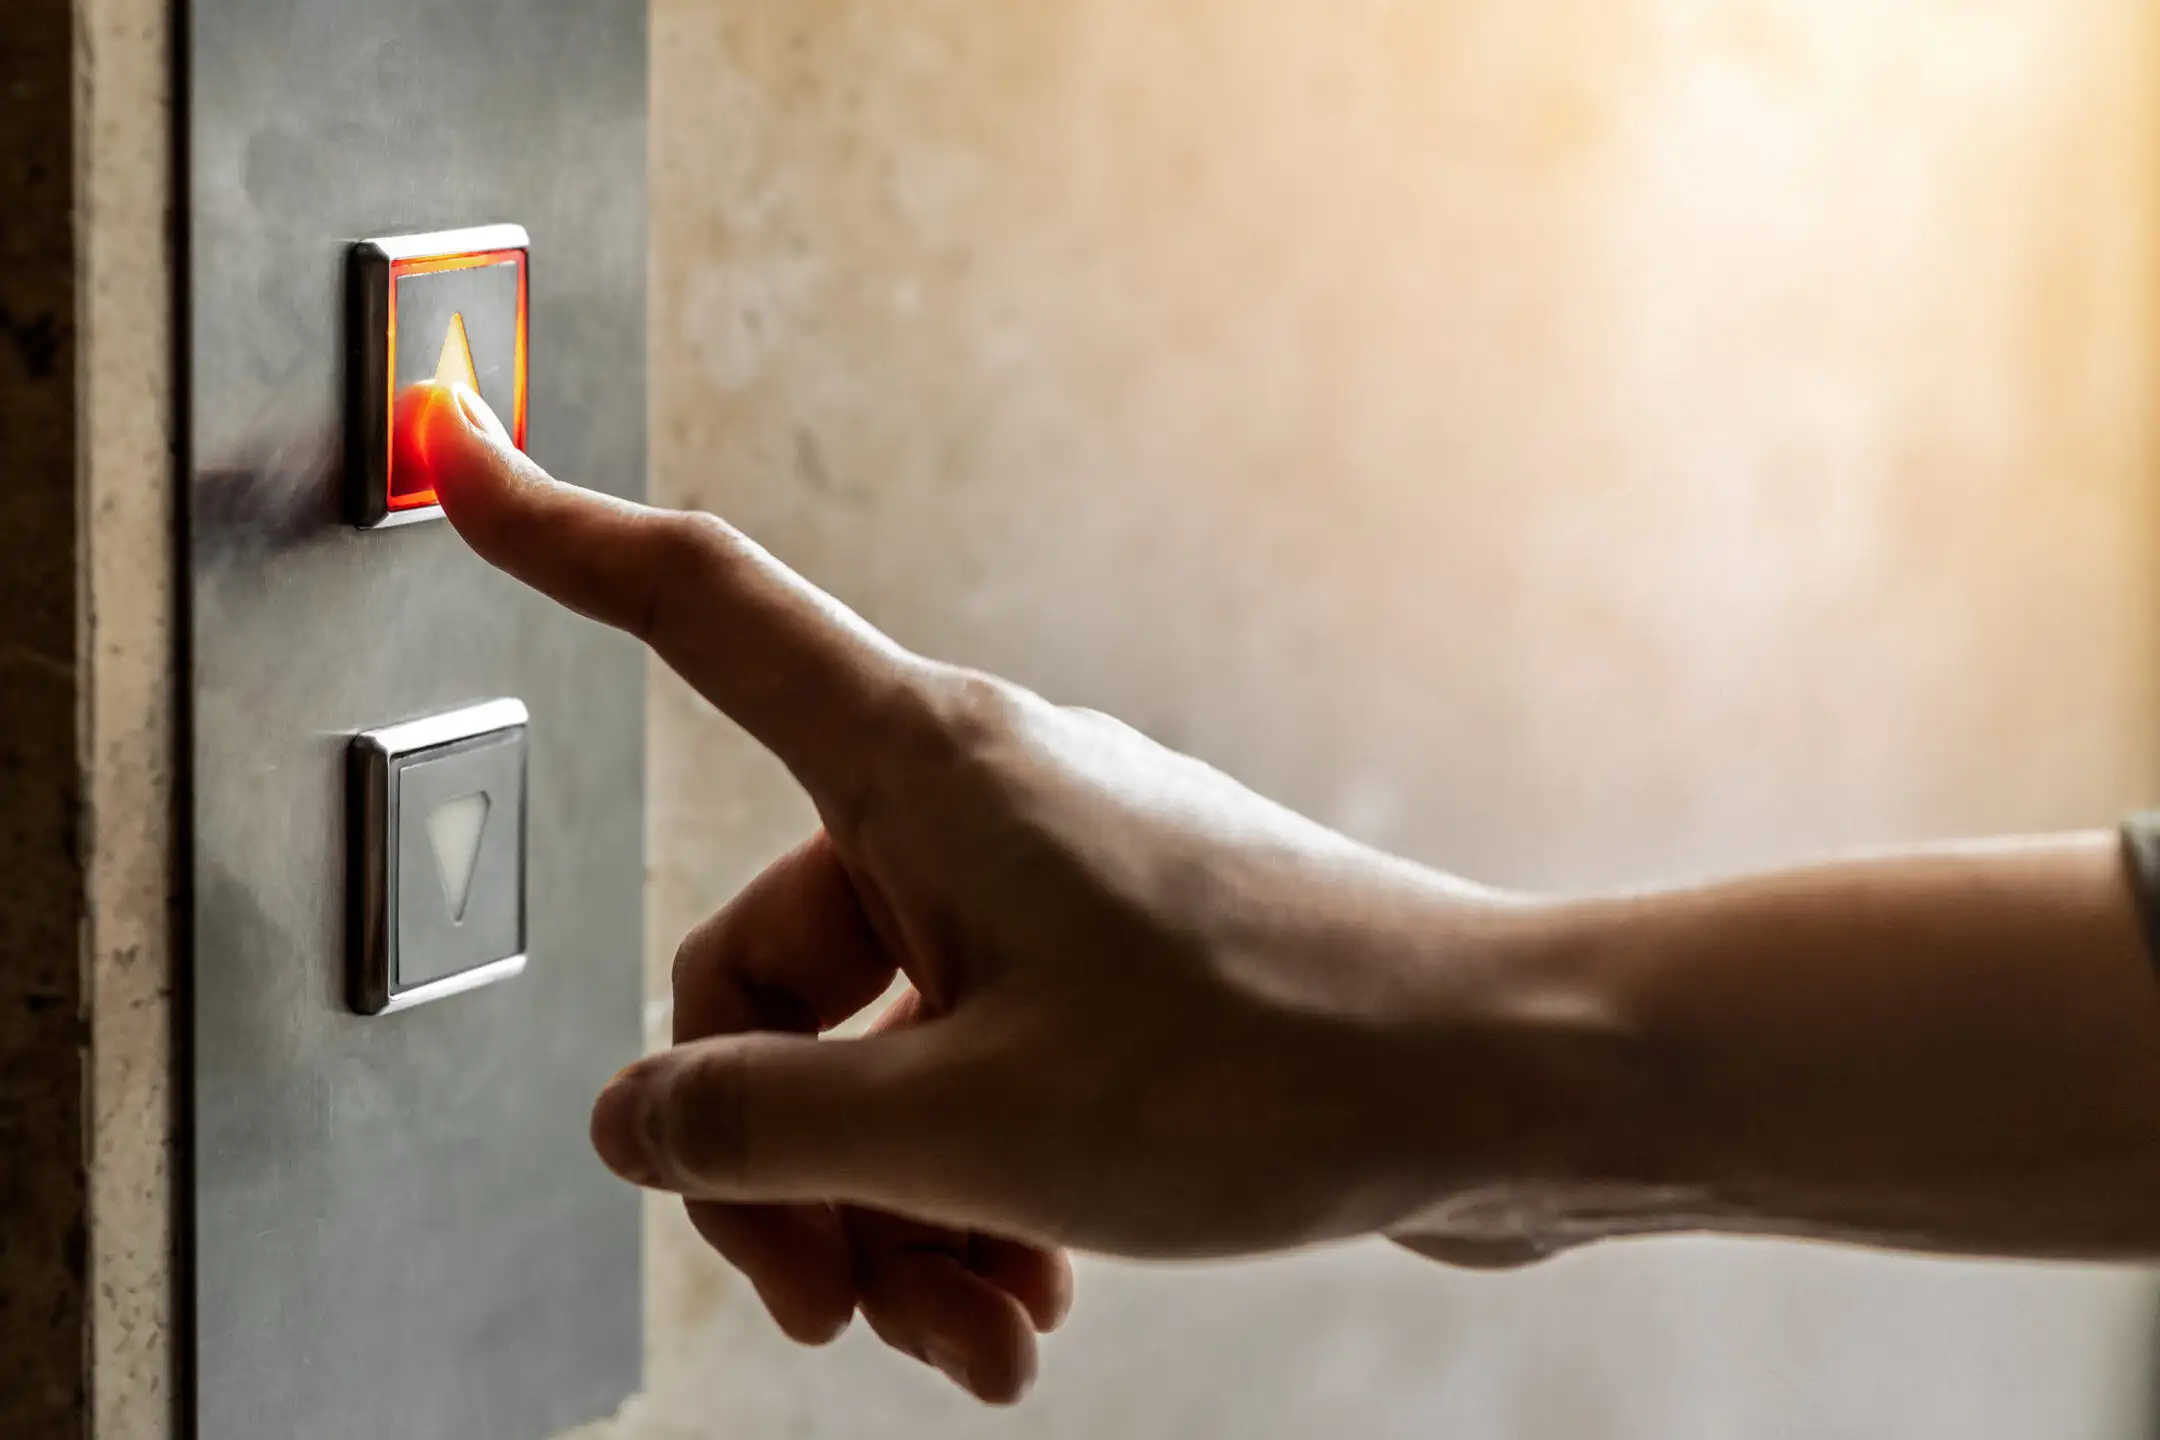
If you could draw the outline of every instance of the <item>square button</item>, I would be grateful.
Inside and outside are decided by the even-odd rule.
[[[351,1004],[361,1014],[388,1014],[515,976],[525,962],[525,797],[527,714],[520,701],[503,700],[359,735],[351,748],[353,941]]]
[[[432,474],[399,420],[400,404],[416,384],[431,380],[465,385],[479,392],[522,449],[526,441],[530,238],[520,226],[500,225],[362,241],[351,252],[347,517],[359,528],[378,528],[440,517]]]

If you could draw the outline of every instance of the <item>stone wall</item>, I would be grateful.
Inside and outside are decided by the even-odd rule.
[[[174,1433],[173,958],[175,555],[171,6],[160,0],[14,0],[0,8],[0,409],[0,875],[0,1298],[0,1435],[156,1440]]]
[[[79,375],[84,440],[78,479],[84,542],[79,560],[86,605],[77,642],[87,682],[81,717],[87,905],[81,950],[90,993],[90,1400],[95,1440],[160,1440],[177,1433],[174,1407],[182,1392],[175,1320],[175,1126],[185,1082],[172,1073],[177,1033],[187,1018],[174,1007],[178,611],[176,596],[176,435],[174,138],[172,64],[176,8],[166,0],[77,0],[78,228],[83,345]]]

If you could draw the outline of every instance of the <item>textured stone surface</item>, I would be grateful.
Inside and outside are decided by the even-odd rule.
[[[82,559],[89,604],[80,644],[91,682],[84,712],[88,909],[84,946],[91,990],[91,1407],[96,1440],[160,1440],[174,1433],[173,1248],[172,904],[175,633],[171,165],[171,7],[166,0],[78,0],[82,154],[80,168],[85,449],[81,483],[89,525]]]
[[[1112,711],[1361,836],[1500,882],[1569,887],[1649,879],[1911,836],[2098,822],[2152,791],[2160,691],[2154,576],[2155,78],[2150,0],[1433,2],[1076,0],[1050,5],[656,2],[654,393],[658,493],[724,512],[908,642]],[[857,1331],[828,1353],[792,1352],[663,1206],[651,1228],[651,1391],[607,1434],[653,1440],[708,1436],[1567,1436],[1574,1440],[1726,1440],[1726,1436],[2107,1437],[2136,1433],[2153,1299],[2137,1275],[1917,1264],[1797,1248],[1678,1244],[1583,1257],[1528,1276],[1460,1277],[1375,1249],[1193,1272],[1092,1265],[1037,1396],[1014,1415],[982,1415]],[[809,823],[777,769],[664,677],[654,690],[652,965],[656,983],[676,936]]]
[[[83,1424],[86,1188],[83,1164],[83,997],[77,942],[84,892],[78,831],[76,525],[75,255],[72,232],[72,32],[69,0],[13,0],[0,11],[0,264],[0,877],[0,1166],[0,1434],[41,1438],[79,1433]]]
[[[0,9],[0,337],[0,721],[0,1039],[0,1435],[150,1440],[173,1434],[171,996],[173,692],[170,6],[156,0],[24,0]]]

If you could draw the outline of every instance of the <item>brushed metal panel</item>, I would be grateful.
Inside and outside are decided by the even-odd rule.
[[[639,1046],[644,662],[635,646],[534,598],[471,558],[445,525],[359,533],[340,515],[346,247],[359,238],[513,220],[533,234],[530,452],[556,472],[628,496],[644,488],[645,22],[642,0],[192,0],[187,17],[188,530],[194,1405],[197,1434],[221,1440],[541,1437],[613,1408],[638,1380],[638,1202],[591,1157],[584,1133],[591,1094]],[[496,696],[518,696],[532,711],[528,785],[530,966],[517,981],[389,1017],[361,1018],[345,1005],[345,754],[352,734]]]

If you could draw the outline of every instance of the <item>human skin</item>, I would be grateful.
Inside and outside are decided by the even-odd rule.
[[[1250,1254],[1376,1234],[1451,1263],[1508,1266],[1602,1238],[1683,1230],[1802,1237],[1944,1252],[2133,1260],[2160,1256],[2160,1000],[2117,841],[2107,832],[1888,855],[1662,893],[1571,900],[1498,893],[1353,843],[1106,717],[907,652],[714,517],[649,509],[554,482],[515,449],[475,394],[432,389],[409,414],[450,520],[480,556],[577,611],[632,633],[790,768],[823,825],[684,941],[674,964],[675,1045],[624,1070],[597,1099],[591,1133],[601,1159],[630,1182],[683,1195],[700,1234],[747,1276],[787,1335],[822,1344],[860,1312],[880,1336],[991,1403],[1018,1399],[1072,1297],[1067,1247],[1140,1258]],[[816,1039],[880,1000],[901,979],[900,995],[861,1039]]]

